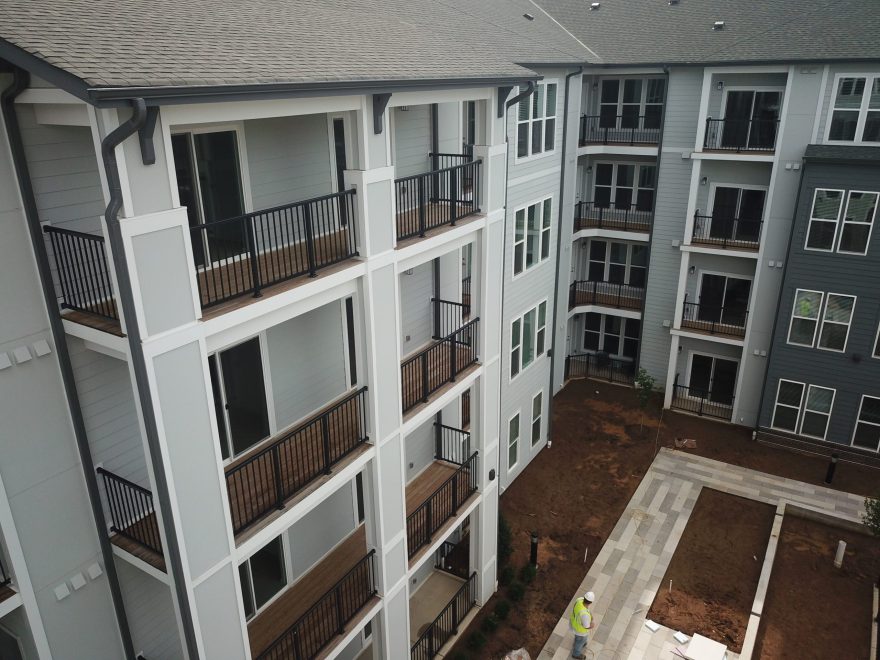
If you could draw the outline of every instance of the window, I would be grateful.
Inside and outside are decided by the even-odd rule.
[[[803,395],[804,385],[796,382],[780,379],[778,387],[771,428],[792,432],[796,432]]]
[[[543,405],[543,393],[539,392],[533,399],[532,408],[532,421],[531,440],[532,446],[536,445],[541,439],[541,425]]]
[[[515,211],[514,257],[513,262],[514,276],[535,266],[549,257],[551,236],[552,204],[552,198],[548,198]]]
[[[843,196],[843,191],[839,190],[816,189],[810,216],[805,249],[831,251],[833,250]]]
[[[508,441],[508,470],[510,470],[518,463],[518,445],[520,434],[520,413],[518,412],[509,420]]]
[[[517,158],[523,158],[553,151],[555,147],[556,95],[557,89],[556,83],[543,83],[538,83],[534,93],[521,100],[518,105],[517,120]]]
[[[609,79],[601,81],[600,108],[600,128],[660,128],[665,84],[664,79],[623,79],[625,80]],[[640,123],[640,117],[644,117],[643,123]]]
[[[824,315],[819,335],[817,348],[836,351],[844,351],[846,345],[856,297],[829,293],[826,300]]]
[[[824,295],[822,292],[796,289],[788,338],[788,343],[810,347],[814,345],[820,310],[822,305]]]
[[[246,618],[250,620],[264,605],[286,586],[286,574],[285,561],[282,537],[279,536],[258,551],[239,566],[239,571]]]
[[[589,243],[587,269],[587,281],[609,282],[617,284],[625,284],[637,287],[644,287],[646,281],[647,259],[647,246],[639,245],[591,239]]]
[[[880,74],[859,76],[847,75],[837,77],[827,136],[828,141],[847,142],[862,142],[873,143],[880,142]]]
[[[852,440],[852,445],[873,451],[880,451],[880,398],[863,395],[861,400],[859,412]]]
[[[608,208],[612,206],[617,209],[628,210],[632,209],[649,212],[653,209],[654,202],[656,175],[656,166],[613,163],[597,163],[595,167],[595,174],[593,198],[595,206],[603,208]]]
[[[875,338],[875,343],[873,351],[873,357],[880,358],[880,326],[878,326],[878,330],[877,334]]]
[[[544,354],[546,347],[546,334],[547,302],[543,301],[536,307],[528,311],[521,317],[513,321],[511,327],[511,378],[515,377],[519,372],[527,367],[538,357]]]
[[[814,385],[809,385],[805,401],[803,414],[801,422],[800,434],[824,440],[826,435],[831,412],[835,395],[835,390]]]
[[[871,234],[872,226],[877,207],[878,192],[849,191],[846,207],[843,217],[839,243],[837,247],[838,252],[843,253],[864,255],[867,251],[869,238]]]
[[[626,319],[619,317],[590,312],[585,314],[584,349],[588,352],[603,352],[616,357],[625,357],[633,360],[637,357],[640,328],[640,321],[636,319]],[[621,334],[624,339],[621,344]]]

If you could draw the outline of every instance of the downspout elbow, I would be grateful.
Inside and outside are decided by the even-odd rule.
[[[134,98],[132,101],[133,115],[107,135],[101,142],[101,150],[104,163],[110,199],[105,211],[105,219],[108,224],[118,222],[118,213],[123,203],[121,182],[119,177],[115,149],[126,139],[138,131],[144,126],[147,116],[146,104],[143,98]]]
[[[526,89],[522,91],[518,94],[506,102],[506,108],[509,108],[518,103],[525,98],[531,95],[535,90],[536,86],[534,81],[528,81]]]

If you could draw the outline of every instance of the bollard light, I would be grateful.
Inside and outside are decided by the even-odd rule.
[[[831,484],[833,479],[838,461],[838,453],[832,453],[828,466],[825,479],[825,484]]]
[[[537,532],[532,531],[530,539],[530,565],[537,567],[538,541],[538,536]]]

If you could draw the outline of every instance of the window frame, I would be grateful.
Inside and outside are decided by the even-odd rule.
[[[808,348],[815,348],[819,330],[822,320],[825,302],[825,292],[816,290],[796,288],[793,297],[789,328],[786,339],[786,344]],[[820,297],[818,308],[818,313],[816,319],[812,319],[802,316],[796,316],[795,311],[799,292],[814,293],[818,293]],[[791,334],[793,325],[795,318],[805,320],[813,321],[815,325],[811,341],[809,345],[791,341]]]
[[[801,415],[808,386],[808,383],[783,378],[779,378],[777,384],[777,390],[773,405],[773,412],[770,423],[772,429],[797,435],[797,431],[801,426]],[[785,403],[779,404],[779,396],[781,389],[781,384],[784,382],[801,386],[801,393],[797,407]],[[776,425],[777,408],[781,405],[786,408],[796,409],[796,417],[794,426],[794,430],[780,427]]]
[[[844,294],[831,292],[827,292],[820,316],[821,321],[815,342],[815,349],[838,353],[845,353],[848,342],[848,338],[851,330],[857,302],[857,296],[848,294]],[[849,318],[846,324],[838,321],[827,321],[832,325],[846,325],[847,328],[843,347],[840,349],[824,347],[820,345],[822,335],[822,331],[825,325],[828,303],[831,296],[836,296],[842,298],[852,298],[852,305]]]
[[[521,408],[508,418],[507,433],[507,473],[511,472],[519,463],[519,442],[521,438]],[[511,430],[511,424],[515,418],[517,421],[517,432],[516,439],[512,441]],[[511,464],[510,459],[511,449],[515,450],[515,461]]]
[[[623,286],[637,287],[631,283],[631,277],[634,270],[642,270],[646,282],[648,269],[647,258],[644,266],[633,263],[633,253],[635,249],[642,248],[647,250],[647,246],[639,242],[628,242],[624,240],[618,240],[607,238],[591,237],[583,243],[586,253],[586,258],[584,262],[584,281],[593,281],[590,276],[590,268],[592,264],[603,263],[603,279],[594,281],[610,282],[609,278],[612,265],[624,267],[624,279]],[[623,244],[626,249],[626,262],[612,262],[612,244]],[[606,244],[604,259],[602,262],[592,258],[592,245],[599,242]]]
[[[549,349],[547,339],[547,324],[549,316],[549,299],[545,298],[536,305],[527,309],[521,314],[510,320],[511,333],[510,350],[510,370],[509,381],[512,381],[546,354]],[[534,313],[534,323],[532,327],[532,359],[526,364],[524,363],[525,347],[525,320],[528,315]],[[514,374],[514,360],[513,356],[515,351],[518,351],[518,358],[516,362],[517,370]],[[544,309],[544,323],[540,325],[540,312],[542,305]],[[514,329],[518,323],[519,330]],[[542,349],[539,353],[538,347]]]
[[[560,97],[560,87],[558,79],[545,79],[537,82],[533,93],[516,105],[514,111],[515,115],[513,143],[514,165],[556,154],[559,140],[555,137],[560,119],[559,113]],[[548,119],[554,119],[554,141],[552,150],[543,150],[537,153],[532,153],[532,145],[534,124],[540,121],[542,134],[542,145],[546,146],[546,123]],[[519,127],[523,124],[528,124],[527,155],[520,156],[518,147]],[[538,118],[533,116],[533,97],[543,87],[543,105],[542,116]],[[555,96],[554,111],[552,115],[547,114],[547,88],[550,84],[555,86]],[[528,100],[529,118],[521,120],[519,114],[520,103]],[[522,88],[517,88],[520,93],[525,90]]]
[[[830,253],[834,252],[837,245],[842,213],[844,212],[844,198],[846,190],[842,189],[826,188],[816,187],[814,191],[807,227],[804,239],[803,247],[804,251]],[[821,223],[831,223],[831,220],[822,218],[814,218],[813,214],[815,207],[817,197],[819,191],[830,192],[839,192],[841,195],[841,200],[836,219],[834,221],[834,229],[831,246],[830,248],[824,248],[810,247],[808,244],[810,236],[810,232],[814,221]]]
[[[657,197],[657,165],[638,161],[612,161],[602,160],[592,163],[593,168],[590,179],[590,204],[596,204],[597,175],[599,166],[608,165],[612,167],[612,181],[610,185],[599,184],[599,188],[610,188],[608,208],[613,208],[617,210],[616,200],[618,188],[631,190],[630,211],[638,211],[638,196],[640,191],[651,191],[652,202],[650,211],[640,211],[644,213],[653,213]],[[618,184],[619,176],[619,166],[633,166],[633,186],[622,186]],[[642,168],[653,168],[653,187],[644,187],[640,186]]]
[[[872,348],[872,358],[876,359],[880,359],[880,323],[878,323],[878,327],[875,336],[875,340],[874,344]]]
[[[511,261],[511,278],[514,280],[525,275],[550,260],[551,253],[554,204],[554,195],[550,194],[514,208],[513,239],[513,257]],[[530,266],[527,261],[530,230],[529,223],[529,211],[530,207],[536,207],[535,216],[538,225],[534,231],[536,236],[535,253],[535,260]],[[517,238],[517,217],[522,211],[523,229],[521,238]],[[544,207],[549,202],[550,207],[548,227],[544,227]],[[517,250],[521,251],[521,270],[517,271]],[[548,242],[545,256],[544,242],[546,238]]]
[[[878,447],[872,450],[866,447],[855,444],[855,437],[858,430],[858,425],[861,423],[867,424],[871,426],[880,427],[880,423],[865,421],[860,420],[862,412],[865,398],[869,399],[880,400],[880,397],[862,394],[860,400],[858,412],[853,425],[850,446],[865,451],[872,451],[875,453],[880,453],[880,442],[878,442]]]
[[[290,549],[286,533],[281,533],[259,548],[239,563],[236,568],[236,575],[240,576],[241,566],[247,565],[248,578],[251,602],[255,606],[253,614],[248,618],[246,610],[242,610],[246,622],[252,621],[263,612],[285,593],[291,584],[290,578],[292,571]],[[254,583],[251,562],[252,558],[270,544],[277,540],[281,542],[281,556],[284,573],[285,584],[270,598],[259,607],[256,607],[256,597],[253,584]],[[239,579],[239,592],[242,596],[242,603],[244,606],[243,586]]]
[[[880,109],[869,110],[871,91],[875,77],[880,80],[880,73],[874,72],[847,72],[835,74],[833,84],[830,90],[829,99],[826,109],[824,134],[824,143],[829,144],[880,146],[880,141],[864,141],[863,137],[869,111],[880,112]],[[853,140],[832,140],[830,136],[832,121],[835,110],[835,105],[839,83],[842,78],[865,78],[865,86],[861,103],[857,111],[858,115],[855,132]],[[844,108],[840,111],[856,111],[851,108]]]
[[[845,204],[841,204],[841,211],[836,232],[836,238],[835,251],[840,254],[856,256],[866,256],[869,248],[870,242],[880,203],[880,192],[876,191],[854,190],[847,190]],[[874,207],[874,212],[869,222],[863,222],[851,221],[848,223],[846,219],[852,193],[872,195],[877,195],[877,202]],[[841,249],[841,246],[844,230],[847,224],[856,225],[862,225],[867,224],[869,228],[863,252],[856,252]]]
[[[834,404],[836,399],[837,389],[813,384],[806,384],[806,388],[802,394],[802,398],[799,422],[797,426],[798,431],[797,434],[803,436],[824,441],[827,436]],[[827,413],[813,410],[808,410],[809,395],[812,388],[827,390],[832,392],[831,404]],[[817,415],[826,415],[825,433],[821,437],[804,432],[803,428],[807,412]]]
[[[600,87],[597,99],[599,117],[603,105],[610,106],[611,102],[603,102],[603,88],[606,82],[615,81],[619,84],[616,103],[615,122],[617,129],[623,114],[624,106],[638,106],[639,110],[637,117],[645,117],[647,106],[660,106],[662,119],[662,109],[665,102],[667,90],[665,78],[658,76],[649,75],[644,77],[639,76],[603,77],[599,79]],[[625,95],[625,82],[637,79],[641,84],[639,99],[638,103],[624,101]],[[663,96],[663,102],[647,102],[649,82],[658,80],[664,83]]]
[[[543,432],[543,397],[544,391],[542,389],[531,398],[531,416],[530,433],[531,447],[533,448],[539,444],[540,444]],[[535,401],[540,398],[540,407],[537,416],[535,414]],[[535,436],[535,424],[538,423],[538,435],[536,440]]]

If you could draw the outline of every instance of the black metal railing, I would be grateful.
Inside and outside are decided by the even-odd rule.
[[[0,558],[0,587],[8,586],[11,582],[11,576],[7,573],[2,561]]]
[[[633,385],[637,366],[633,360],[615,357],[603,352],[572,355],[567,356],[565,366],[565,379],[590,377],[606,380],[613,383]]]
[[[343,634],[346,626],[377,595],[375,560],[375,550],[371,550],[304,614],[265,650],[257,656],[257,660],[313,660],[338,636]]]
[[[626,144],[631,146],[638,144],[659,144],[661,130],[659,113],[655,115],[582,115],[580,121],[580,145],[595,144]]]
[[[262,288],[304,275],[316,276],[316,271],[358,255],[355,215],[355,189],[344,191],[191,227],[191,239],[197,271],[197,282],[202,307],[206,308],[249,293],[259,298]]]
[[[461,419],[462,427],[465,428],[469,427],[471,419],[471,390],[469,389],[462,394],[461,401]]]
[[[234,533],[239,533],[272,511],[284,508],[286,500],[322,475],[330,474],[332,467],[367,440],[366,385],[347,396],[327,409],[271,440],[269,444],[254,454],[226,469],[226,481]]]
[[[411,176],[395,179],[395,198],[397,213],[397,239],[401,240],[415,236],[424,237],[427,230],[450,224],[480,211],[480,177],[482,160],[475,160]],[[455,156],[437,154],[435,158]]]
[[[414,557],[421,548],[430,543],[435,533],[449,520],[456,515],[459,508],[477,489],[477,461],[478,453],[474,452],[466,461],[415,510],[407,516],[408,558]]]
[[[740,307],[723,306],[719,304],[705,303],[692,303],[685,300],[683,307],[681,327],[697,330],[715,335],[724,335],[736,337],[744,337],[748,311]]]
[[[44,231],[49,238],[52,249],[52,255],[61,293],[60,308],[94,314],[114,321],[119,319],[113,295],[112,284],[103,236],[74,231],[45,225]]]
[[[670,407],[699,415],[730,421],[732,415],[733,395],[722,395],[714,394],[709,390],[691,388],[677,384],[678,376],[673,387],[673,395]]]
[[[449,573],[463,579],[467,579],[468,575],[470,560],[470,549],[469,534],[465,532],[458,542],[444,541],[437,550],[434,557],[434,565],[436,569]]]
[[[441,339],[447,337],[458,329],[462,327],[466,319],[466,314],[467,306],[463,303],[435,298],[431,298],[431,302],[433,307],[433,339]]]
[[[471,276],[462,277],[462,303],[464,307],[463,312],[464,318],[466,319],[470,316],[471,310]]]
[[[442,339],[402,362],[401,366],[403,390],[402,395],[402,409],[404,413],[421,403],[427,402],[431,394],[449,382],[454,382],[458,374],[473,364],[478,360],[478,346],[479,316]]]
[[[693,243],[726,248],[759,249],[763,221],[720,216],[716,215],[710,216],[695,214],[692,238]]]
[[[463,584],[437,617],[425,630],[411,648],[411,660],[432,660],[446,643],[457,634],[459,626],[476,602],[476,571]]]
[[[459,465],[462,465],[471,456],[470,433],[461,429],[434,422],[435,440],[435,459],[442,460]]]
[[[627,231],[649,232],[652,224],[652,211],[639,209],[631,206],[621,207],[614,205],[582,201],[575,204],[574,231],[597,228]]]
[[[136,543],[160,555],[163,554],[161,538],[151,491],[100,467],[96,471],[102,478],[111,519],[111,531]]]
[[[569,309],[582,305],[599,305],[621,309],[642,310],[645,288],[641,287],[604,281],[574,281],[569,288]]]
[[[742,152],[747,151],[774,151],[779,127],[779,119],[717,119],[707,118],[704,145],[704,149]]]

